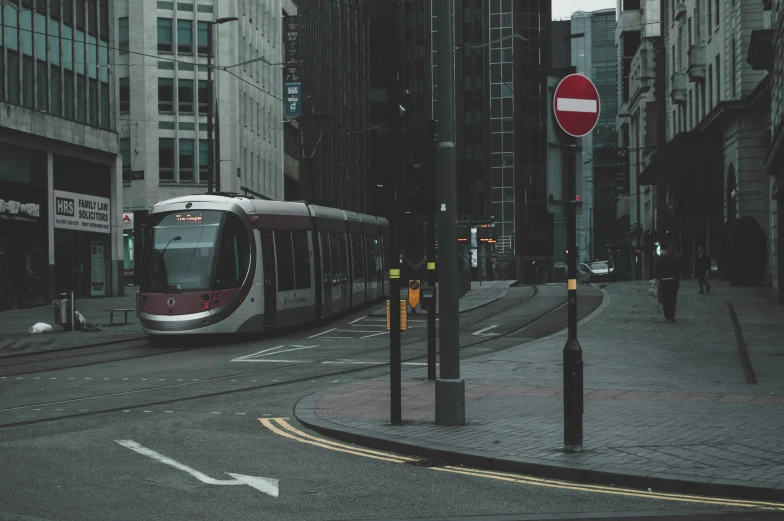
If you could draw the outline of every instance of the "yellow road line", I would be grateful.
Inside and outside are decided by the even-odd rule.
[[[669,501],[706,504],[737,507],[766,509],[784,511],[784,503],[708,497],[657,492],[649,492],[601,485],[581,484],[522,475],[452,466],[443,467],[427,467],[433,470],[450,473],[549,488],[634,497]],[[303,432],[290,425],[285,418],[257,418],[270,431],[283,437],[307,444],[327,449],[383,461],[398,463],[421,461],[421,459],[396,455],[323,439]]]
[[[446,466],[448,467],[431,467],[435,470],[488,478],[554,488],[560,488],[590,492],[609,493],[614,494],[665,500],[719,504],[730,506],[767,508],[779,510],[784,510],[784,503],[777,503],[761,501],[697,496],[660,492],[649,492],[619,487],[573,483],[512,474],[457,467]]]
[[[386,458],[393,458],[402,461],[418,461],[418,459],[384,452],[377,451],[343,443],[328,440],[311,435],[299,430],[292,426],[282,418],[275,418],[273,419],[285,429],[304,438],[316,441],[320,443],[340,448],[347,448],[353,451],[362,452],[367,454],[380,456]]]
[[[324,443],[316,442],[300,438],[289,433],[277,427],[267,418],[259,418],[258,420],[266,427],[273,432],[281,436],[303,443],[341,452],[377,459],[390,462],[401,463],[404,461],[393,457],[382,457],[369,454],[355,450],[351,450],[344,448],[334,447]]]

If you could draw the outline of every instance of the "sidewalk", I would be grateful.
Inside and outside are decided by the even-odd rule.
[[[294,413],[305,424],[325,434],[356,443],[457,464],[570,480],[646,489],[784,501],[784,450],[781,445],[784,417],[784,307],[774,305],[768,289],[730,287],[718,281],[709,294],[696,294],[696,285],[687,280],[681,286],[675,325],[665,322],[655,300],[647,295],[647,282],[608,283],[603,305],[577,327],[584,358],[584,453],[563,453],[562,349],[565,342],[565,332],[495,353],[461,361],[461,372],[466,381],[466,426],[446,427],[434,425],[434,388],[420,368],[403,373],[403,426],[388,425],[388,378],[378,379],[309,396],[300,401]],[[747,383],[727,302],[733,303],[758,384]]]
[[[459,301],[459,313],[478,308],[504,297],[508,294],[510,286],[516,282],[512,280],[505,280],[503,281],[471,281],[471,289]],[[369,314],[369,316],[378,317],[386,317],[386,303],[384,305],[373,310]],[[408,287],[400,289],[400,300],[407,300],[408,296]],[[417,313],[427,314],[427,310],[421,309]],[[438,314],[439,307],[437,301],[436,308],[436,314]]]
[[[11,310],[0,313],[0,320],[2,327],[0,334],[0,357],[37,352],[55,350],[117,342],[144,336],[134,310],[128,313],[128,324],[123,324],[125,313],[114,313],[114,323],[122,325],[110,325],[110,315],[105,309],[135,308],[136,287],[125,287],[125,296],[87,299],[77,299],[75,303],[76,310],[84,316],[86,321],[100,324],[104,330],[96,332],[66,332],[63,327],[54,323],[54,312],[51,305],[27,309]],[[53,329],[51,333],[31,334],[27,331],[39,321],[51,325]]]

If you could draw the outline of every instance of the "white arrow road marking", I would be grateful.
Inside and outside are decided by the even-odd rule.
[[[228,480],[219,480],[210,477],[185,465],[145,447],[132,440],[115,440],[115,442],[138,453],[187,473],[193,477],[206,484],[217,485],[246,485],[251,487],[273,497],[278,497],[279,493],[278,484],[278,480],[269,478],[249,476],[245,475],[225,472],[234,479]]]
[[[332,331],[334,331],[338,328],[333,328],[328,330],[308,337],[310,339],[323,335]]]
[[[473,335],[482,336],[491,336],[498,335],[498,333],[483,333],[485,332],[495,328],[499,326],[497,325],[493,325],[482,329],[473,333]]]
[[[557,98],[557,111],[575,112],[596,113],[598,110],[596,100],[565,98]]]

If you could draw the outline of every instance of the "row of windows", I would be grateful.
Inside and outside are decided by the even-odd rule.
[[[47,66],[46,62],[34,60],[25,56],[21,65],[21,81],[18,81],[20,74],[19,54],[11,50],[7,50],[7,61],[3,64],[2,55],[3,48],[0,46],[0,79],[7,75],[8,81],[7,92],[0,80],[0,100],[34,110],[45,112],[52,115],[103,128],[110,129],[110,92],[108,82],[99,82],[68,70],[64,70],[55,65]]]
[[[177,54],[194,55],[194,20],[184,19],[178,19],[176,24],[177,48]],[[174,53],[174,33],[175,29],[174,20],[170,18],[157,18],[157,48],[160,53]],[[209,26],[208,22],[197,21],[195,25],[196,29],[196,49],[198,54],[202,56],[208,56],[208,34]],[[129,18],[118,18],[118,46],[121,53],[129,51]]]
[[[6,0],[0,3],[10,3],[25,9],[34,8],[39,16],[46,16],[46,9],[49,8],[49,18],[55,21],[62,21],[64,25],[84,31],[86,25],[88,34],[96,37],[100,34],[104,40],[108,40],[109,30],[109,0],[68,0],[56,2],[51,2],[47,0],[37,0],[35,7],[32,0]],[[31,11],[20,11],[23,16]],[[10,10],[15,8],[11,5],[7,5]]]
[[[198,151],[195,139],[179,138],[179,148],[174,138],[159,138],[159,180],[165,182],[173,182],[177,181],[188,183],[199,182],[206,183],[208,174],[208,140],[198,140]],[[123,180],[126,184],[131,182],[131,173],[133,159],[131,155],[131,142],[129,138],[120,138],[120,149],[123,167]],[[198,153],[198,178],[194,177],[197,163],[196,153]],[[176,167],[175,156],[178,156],[179,169],[175,177]]]

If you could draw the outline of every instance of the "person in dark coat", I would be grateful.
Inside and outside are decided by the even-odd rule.
[[[705,292],[710,292],[711,286],[707,283],[706,277],[711,267],[711,262],[709,256],[704,252],[702,247],[698,247],[697,251],[696,266],[695,264],[696,271],[696,275],[698,279],[700,288],[699,293],[703,293],[705,288]]]
[[[680,284],[680,279],[682,268],[682,260],[680,256],[675,254],[671,244],[666,247],[666,254],[658,257],[656,263],[656,278],[659,283],[660,301],[663,305],[664,317],[669,322],[674,322],[678,292]]]

